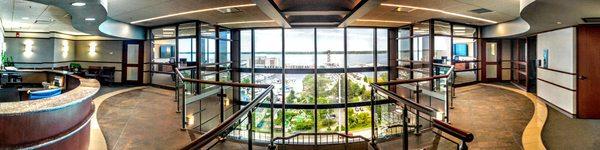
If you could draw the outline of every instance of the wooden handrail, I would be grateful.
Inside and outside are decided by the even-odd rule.
[[[440,120],[434,119],[433,120],[433,126],[441,131],[449,134],[465,142],[470,142],[474,140],[474,135],[471,133],[455,127]]]

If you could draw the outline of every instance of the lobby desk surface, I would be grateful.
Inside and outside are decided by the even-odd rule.
[[[0,115],[17,115],[25,113],[29,113],[49,111],[59,109],[88,100],[92,96],[97,93],[100,88],[100,84],[97,80],[93,79],[85,79],[75,75],[66,74],[62,71],[48,70],[20,70],[16,72],[21,72],[25,73],[28,72],[35,73],[37,72],[42,73],[44,72],[68,75],[75,78],[79,80],[80,85],[74,89],[57,96],[38,100],[11,102],[0,103]]]

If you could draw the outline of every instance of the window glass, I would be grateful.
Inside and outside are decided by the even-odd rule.
[[[251,30],[241,30],[240,33],[240,57],[240,67],[243,68],[251,68],[251,55],[252,55],[251,51],[252,47]]]
[[[454,36],[469,37],[475,37],[477,36],[477,32],[476,28],[472,27],[470,27],[462,25],[458,25],[454,24],[453,27]]]
[[[388,66],[388,30],[386,29],[377,29],[377,66]]]
[[[255,40],[255,68],[281,68],[282,66],[282,29],[256,29],[254,34]]]
[[[196,34],[196,23],[187,23],[179,25],[178,29],[179,29],[178,33],[180,37],[187,36],[195,36]]]
[[[286,60],[285,64],[286,68],[293,69],[313,69],[315,64],[314,59],[315,50],[314,43],[315,43],[314,38],[314,28],[301,28],[297,29],[285,29],[285,56]]]
[[[202,23],[201,26],[201,36],[204,37],[209,37],[216,38],[216,31],[215,27],[209,24]]]
[[[184,39],[178,39],[179,43],[179,51],[178,53],[180,62],[195,62],[196,54],[196,38],[186,38]]]
[[[374,59],[373,51],[374,49],[374,29],[370,28],[348,28],[347,31],[348,57],[347,64],[348,62],[348,67],[352,68],[367,67],[372,67],[374,63],[373,61]]]
[[[172,27],[166,27],[153,29],[152,31],[153,37],[154,39],[163,38],[174,38],[175,36],[175,31],[176,27],[174,26],[170,26]]]
[[[317,68],[344,68],[344,28],[327,28],[323,29],[319,28],[317,30]]]
[[[450,23],[441,21],[435,21],[434,27],[434,31],[436,35],[451,35]]]

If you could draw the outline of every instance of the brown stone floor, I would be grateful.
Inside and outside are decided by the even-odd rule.
[[[109,149],[178,149],[190,142],[190,138],[186,132],[179,130],[180,126],[179,122],[180,118],[179,114],[175,113],[176,103],[172,101],[174,96],[172,91],[155,88],[147,88],[119,94],[104,101],[98,111],[98,120],[106,139]],[[456,89],[455,108],[450,111],[450,122],[457,127],[473,133],[476,139],[468,145],[470,149],[522,149],[521,136],[524,129],[533,114],[533,104],[525,97],[517,93],[493,87],[478,84]],[[401,144],[397,140],[379,144],[382,149],[394,149],[401,148]],[[215,148],[234,149],[239,148],[243,149],[244,145],[233,143],[223,143],[215,146]],[[411,141],[422,141],[426,143],[432,139],[432,134],[424,134],[418,138],[413,137]],[[412,148],[426,148],[426,144]],[[447,142],[441,146],[446,147],[451,144]]]
[[[534,109],[533,105],[528,98],[517,93],[506,90],[488,86],[477,84],[456,89],[456,97],[454,103],[454,109],[450,110],[450,122],[455,126],[475,134],[475,140],[467,145],[471,149],[522,149],[521,138],[523,131],[533,115]],[[389,149],[402,148],[401,147],[400,139],[379,144],[382,149]],[[422,141],[428,142],[432,140],[432,134],[424,134],[419,137],[411,137],[411,143]],[[440,145],[451,150],[452,145],[447,143]],[[416,149],[424,148],[427,144],[424,146],[410,146]]]
[[[98,121],[107,141],[108,149],[177,149],[182,147],[190,141],[188,134],[180,129],[180,125],[178,121],[181,117],[176,112],[176,103],[173,101],[174,95],[173,91],[154,88],[146,88],[144,89],[131,91],[116,95],[104,101],[101,105],[98,111]]]

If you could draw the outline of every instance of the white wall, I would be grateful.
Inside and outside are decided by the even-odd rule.
[[[537,60],[543,60],[543,52],[546,48],[548,51],[548,68],[571,73],[575,73],[576,69],[576,30],[574,27],[543,33],[537,35]],[[537,79],[537,95],[560,108],[572,114],[576,114],[576,92],[571,91],[548,83]],[[537,78],[571,89],[576,90],[576,77],[577,76],[538,68],[537,71]]]

